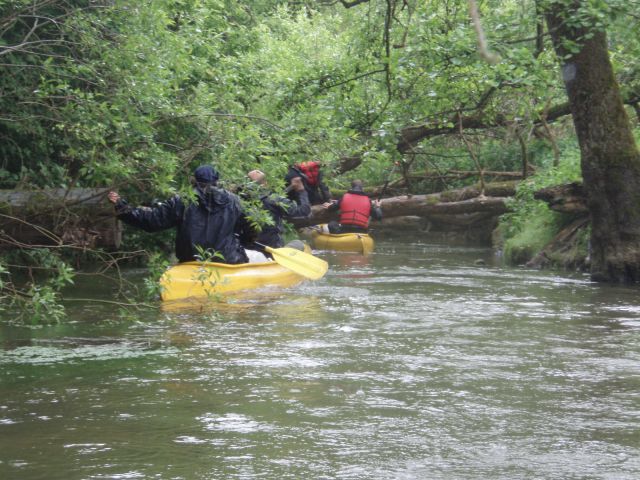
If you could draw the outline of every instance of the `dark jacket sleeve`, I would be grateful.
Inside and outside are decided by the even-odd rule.
[[[123,200],[118,201],[116,208],[117,217],[124,222],[135,227],[140,228],[148,232],[154,232],[175,227],[181,222],[184,211],[184,205],[179,197],[176,196],[154,207],[131,207]]]
[[[286,199],[281,199],[283,206],[284,215],[286,218],[303,217],[308,217],[311,213],[311,209],[307,192],[304,190],[297,193],[298,202],[293,201]]]
[[[235,235],[238,237],[241,245],[248,245],[254,242],[258,235],[258,231],[256,228],[248,219],[244,214],[241,214],[236,222],[234,230]]]

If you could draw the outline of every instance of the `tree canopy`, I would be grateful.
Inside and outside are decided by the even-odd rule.
[[[548,33],[541,25],[540,1],[480,2],[480,20],[491,49],[501,60],[491,65],[478,54],[477,39],[466,0],[412,1],[391,0],[302,2],[284,1],[239,2],[218,0],[149,2],[115,1],[3,1],[0,10],[2,87],[0,128],[3,187],[130,185],[132,190],[165,193],[182,185],[193,165],[213,161],[230,180],[258,163],[277,179],[282,176],[289,162],[318,158],[339,174],[358,168],[357,174],[381,182],[393,161],[401,160],[413,171],[473,166],[471,147],[483,165],[517,170],[522,157],[520,138],[530,149],[549,148],[555,139],[547,124],[570,113]],[[640,10],[635,2],[594,2],[602,27],[610,30],[611,54],[627,103],[637,104],[638,23],[624,21]],[[336,184],[347,182],[337,175]]]

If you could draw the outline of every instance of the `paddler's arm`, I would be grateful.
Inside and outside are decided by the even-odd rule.
[[[243,212],[238,218],[235,224],[234,229],[234,235],[239,238],[240,244],[244,246],[253,244],[257,237],[259,232],[258,231],[252,222],[248,219]]]
[[[307,218],[311,213],[311,208],[307,192],[302,182],[301,178],[298,177],[291,180],[291,188],[297,193],[298,202],[291,201],[287,199],[283,199],[284,207],[283,211],[286,218],[302,217]]]
[[[184,206],[178,196],[176,196],[153,207],[132,207],[116,192],[109,192],[108,197],[109,201],[114,204],[116,212],[117,218],[132,226],[143,229],[148,232],[155,232],[171,228],[177,226],[182,216],[184,210]]]
[[[339,208],[341,199],[339,200],[331,200],[322,204],[322,207],[327,210],[332,212],[338,210]]]

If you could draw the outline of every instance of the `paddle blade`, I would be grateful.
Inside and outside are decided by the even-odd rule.
[[[315,280],[322,278],[328,270],[328,263],[322,259],[296,249],[285,247],[279,248],[265,247],[266,251],[272,254],[273,258],[279,265],[283,266],[308,279]]]

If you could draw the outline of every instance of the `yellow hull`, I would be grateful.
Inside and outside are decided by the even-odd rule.
[[[314,229],[311,234],[311,241],[314,248],[321,250],[331,250],[353,252],[358,252],[366,254],[372,252],[375,246],[374,239],[367,234],[357,233],[334,234],[322,233]]]
[[[218,263],[186,262],[170,267],[162,276],[160,280],[162,301],[166,301],[196,297],[205,297],[271,286],[284,287],[292,286],[303,281],[304,277],[274,262],[270,262],[232,265]]]

